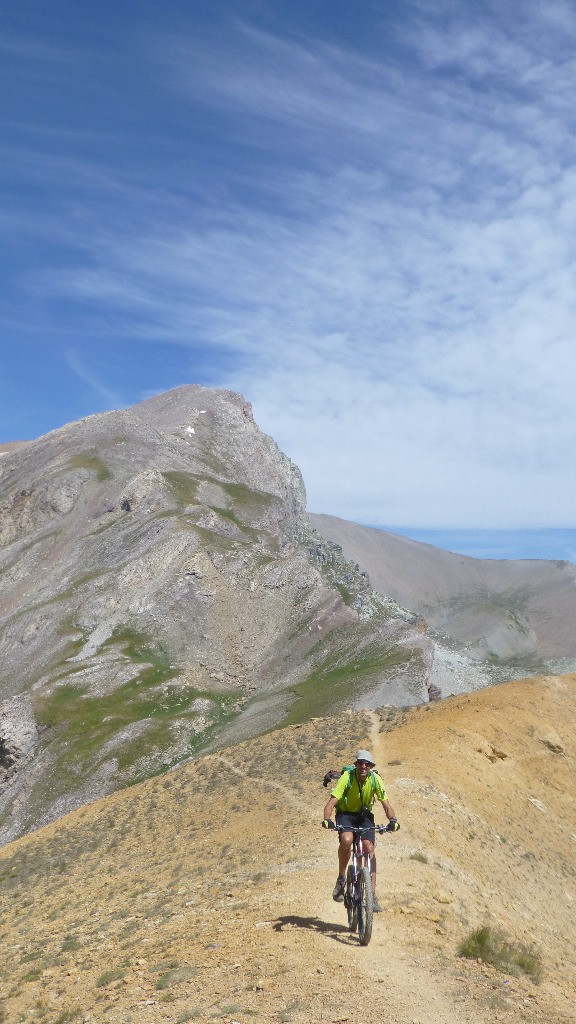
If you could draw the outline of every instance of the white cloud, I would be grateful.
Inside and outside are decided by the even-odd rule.
[[[127,404],[123,398],[114,390],[110,388],[93,372],[85,367],[78,353],[74,349],[69,349],[66,353],[66,361],[69,368],[71,369],[78,379],[89,386],[100,403],[103,403],[107,409],[116,409],[121,408]]]
[[[535,5],[523,4],[525,20],[517,31],[504,17],[452,23],[442,30],[417,22],[402,43],[412,45],[413,64],[391,49],[383,60],[308,40],[306,44],[239,25],[235,40],[169,42],[171,84],[191,113],[208,110],[231,135],[227,160],[239,159],[215,198],[175,196],[171,191],[117,188],[119,199],[131,207],[119,230],[110,222],[82,242],[91,264],[50,278],[50,286],[122,311],[127,331],[136,336],[212,348],[217,383],[242,390],[254,405],[257,419],[303,469],[312,508],[351,518],[402,525],[530,526],[570,524],[575,497],[572,468],[576,429],[572,410],[576,373],[574,356],[576,156],[572,128],[572,59],[564,50],[555,62],[550,39],[574,34],[576,19],[563,2],[547,8],[543,47],[536,33],[543,16]]]

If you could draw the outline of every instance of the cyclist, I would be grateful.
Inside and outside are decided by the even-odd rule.
[[[369,829],[363,836],[364,849],[371,855],[372,873],[371,877],[374,896],[373,907],[374,912],[381,912],[382,909],[376,897],[376,858],[374,854],[375,832],[372,808],[375,798],[380,801],[388,818],[390,831],[396,831],[399,827],[393,808],[389,801],[382,781],[378,773],[372,771],[375,765],[372,755],[367,750],[360,750],[357,754],[352,772],[344,771],[332,790],[330,797],[324,809],[324,827],[328,827],[333,812],[336,807],[336,822],[338,826],[360,827]],[[346,867],[350,858],[353,839],[353,832],[345,831],[340,833],[340,841],[338,854],[339,864],[339,874],[333,892],[333,899],[337,902],[343,902],[344,895]]]

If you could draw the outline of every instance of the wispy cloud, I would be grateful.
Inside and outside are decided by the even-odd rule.
[[[368,52],[314,38],[280,35],[237,20],[226,33],[153,39],[147,58],[192,142],[172,140],[174,159],[142,175],[134,164],[81,160],[64,224],[79,260],[35,275],[45,302],[55,299],[83,312],[85,322],[109,312],[123,337],[213,351],[214,383],[241,389],[253,402],[257,419],[303,469],[312,508],[366,521],[406,525],[570,525],[576,490],[572,469],[576,432],[572,410],[576,376],[572,335],[576,311],[574,219],[576,204],[576,158],[572,109],[573,60],[568,42],[576,33],[576,16],[563,1],[542,8],[523,1],[521,21],[487,3],[482,16],[463,15],[461,4],[409,5],[409,16]],[[111,405],[120,398],[71,359],[70,366]]]
[[[69,349],[66,353],[66,361],[69,368],[75,375],[80,380],[91,388],[100,408],[103,403],[106,409],[116,409],[121,408],[127,404],[122,396],[98,378],[97,374],[86,368],[78,353],[73,349]]]

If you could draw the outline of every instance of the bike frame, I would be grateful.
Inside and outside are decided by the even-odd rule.
[[[368,870],[370,875],[372,875],[372,859],[371,855],[363,850],[363,844],[364,840],[360,833],[369,829],[347,828],[346,831],[353,831],[353,840],[350,864],[352,868],[354,882],[356,883],[359,869],[365,866]]]
[[[344,891],[344,905],[347,911],[349,928],[352,933],[358,931],[358,937],[361,945],[367,945],[370,941],[372,930],[373,904],[373,894],[371,877],[372,869],[372,855],[363,849],[364,840],[362,834],[370,831],[374,826],[376,833],[383,834],[387,829],[383,826],[377,825],[364,827],[333,826],[339,833],[351,832],[353,837],[351,859],[347,869],[346,880]]]

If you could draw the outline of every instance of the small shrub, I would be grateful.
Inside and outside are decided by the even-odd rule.
[[[278,1017],[281,1024],[288,1024],[292,1021],[294,1012],[298,1011],[301,1007],[301,1004],[297,1001],[282,1009],[284,1010],[279,1011]]]
[[[419,851],[415,851],[415,852],[411,854],[409,859],[417,861],[424,864],[428,864],[429,862],[428,857],[423,853]]]
[[[541,981],[543,973],[541,959],[539,953],[533,949],[520,945],[511,942],[500,933],[487,926],[483,926],[470,934],[461,944],[458,951],[460,956],[480,960],[493,966],[500,971],[516,976],[520,973],[526,974],[537,984]]]
[[[164,960],[160,962],[149,967],[149,973],[164,972],[170,971],[175,969],[180,966],[177,960]]]
[[[38,980],[41,976],[42,971],[38,968],[31,970],[24,974],[22,980],[26,982]]]
[[[488,996],[484,1001],[484,1005],[488,1008],[494,1010],[502,1010],[509,1009],[510,1003],[501,994],[497,993]]]
[[[540,955],[536,950],[524,948],[519,948],[516,953],[516,961],[521,971],[531,978],[538,985],[542,979],[543,969]]]
[[[200,972],[198,968],[194,967],[182,967],[168,971],[160,976],[157,981],[155,987],[160,990],[164,990],[172,986],[186,981],[197,976]]]
[[[104,987],[116,980],[120,980],[125,977],[126,970],[122,969],[113,969],[103,973],[96,981],[96,987]]]

